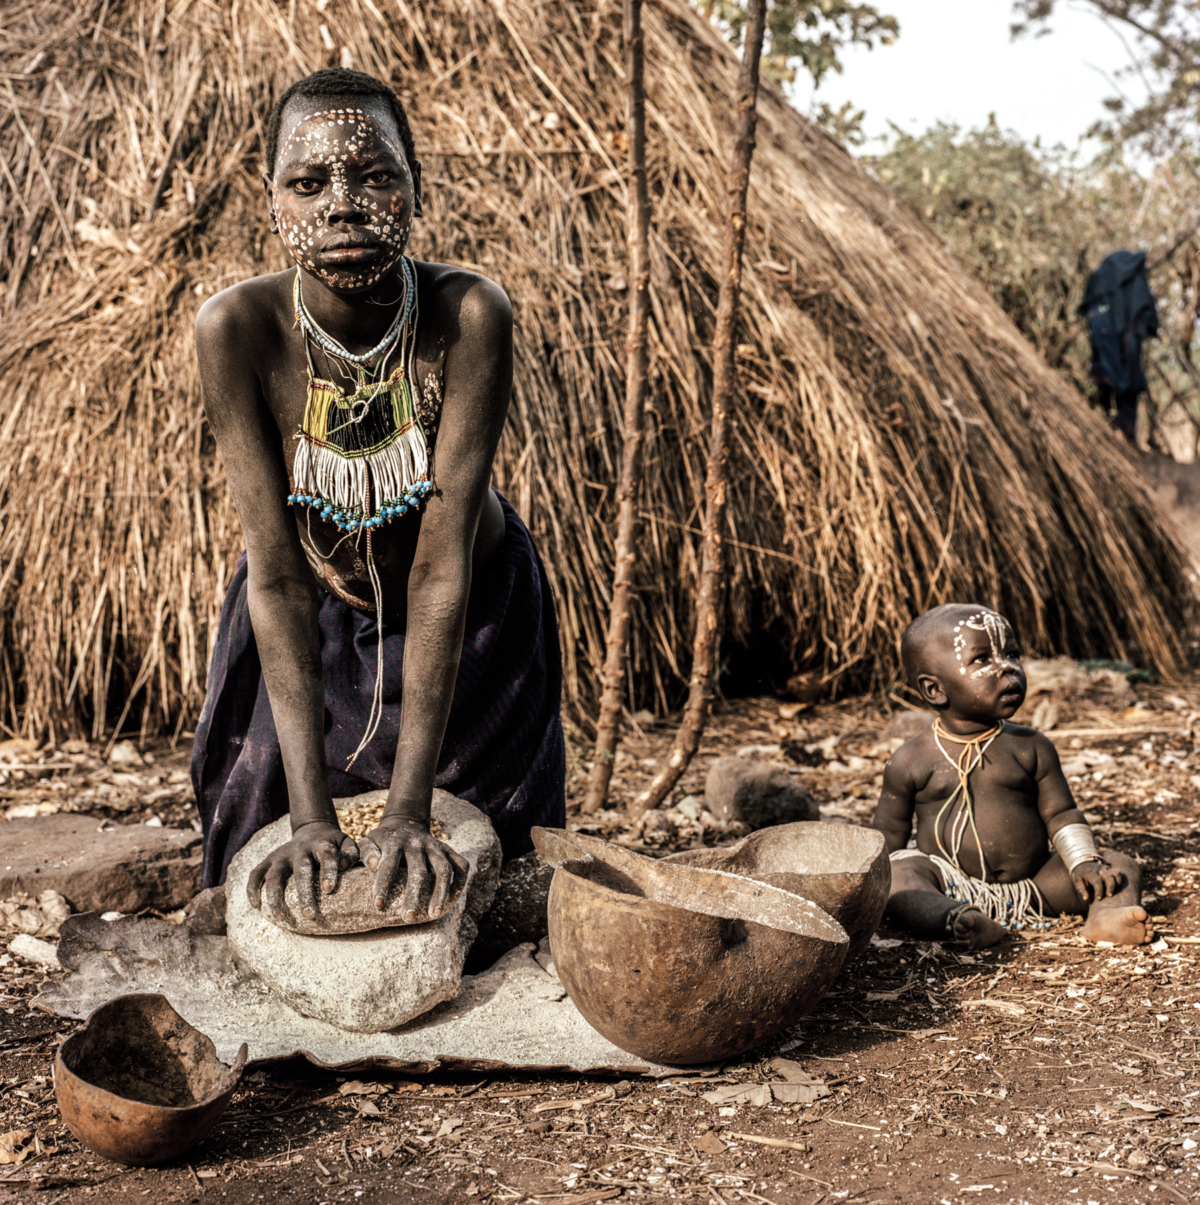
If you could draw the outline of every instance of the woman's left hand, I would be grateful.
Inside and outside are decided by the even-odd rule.
[[[434,882],[427,909],[430,919],[439,919],[446,910],[446,902],[454,881],[455,869],[464,874],[469,870],[469,864],[458,852],[432,836],[427,825],[412,819],[384,816],[377,827],[358,842],[361,861],[376,873],[374,888],[376,907],[381,910],[386,906],[402,857],[407,869],[407,880],[400,906],[401,913],[408,923],[415,923],[418,904],[431,874]]]

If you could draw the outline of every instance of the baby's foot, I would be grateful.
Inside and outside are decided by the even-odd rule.
[[[957,944],[971,950],[976,950],[996,945],[1007,936],[1006,931],[997,923],[989,918],[977,908],[965,908],[953,915],[951,926],[951,938]]]
[[[1146,910],[1138,904],[1103,908],[1092,908],[1081,930],[1081,935],[1092,941],[1104,941],[1122,945],[1138,945],[1149,941],[1148,916]]]

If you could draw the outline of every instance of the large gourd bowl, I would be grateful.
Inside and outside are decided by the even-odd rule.
[[[689,1066],[738,1056],[783,1031],[816,1005],[839,973],[849,944],[843,927],[814,903],[782,888],[735,873],[656,860],[585,835],[535,827],[532,837],[540,855],[555,868],[548,901],[549,938],[557,974],[580,1013],[597,1031],[621,1049],[651,1062]]]
[[[82,1029],[69,1037],[59,1049],[55,1064],[55,1090],[63,1121],[81,1143],[103,1157],[131,1165],[152,1166],[177,1158],[210,1132],[228,1104],[240,1080],[248,1051],[244,1043],[233,1067],[220,1062],[210,1039],[179,1016],[162,995],[146,993],[121,996],[96,1009]]]
[[[890,893],[891,871],[884,836],[875,829],[828,822],[799,822],[762,829],[727,847],[689,850],[667,856],[664,861],[727,871],[777,886],[812,901],[840,923],[849,936],[848,963],[866,948],[882,917]]]

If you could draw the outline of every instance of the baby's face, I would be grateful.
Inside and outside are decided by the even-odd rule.
[[[940,644],[937,677],[943,689],[951,714],[974,719],[1009,719],[1020,707],[1026,695],[1026,678],[1021,662],[1021,652],[1012,628],[1002,616],[984,607],[963,611],[947,622],[945,638]]]
[[[337,292],[357,293],[373,287],[393,269],[405,251],[416,207],[416,185],[389,108],[374,98],[359,97],[340,102],[303,99],[287,105],[274,174],[268,186],[281,237],[298,265]]]

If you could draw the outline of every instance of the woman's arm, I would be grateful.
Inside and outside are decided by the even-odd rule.
[[[512,382],[512,315],[507,295],[492,282],[463,273],[442,282],[431,322],[450,337],[444,368],[444,400],[436,447],[435,490],[422,517],[418,543],[409,578],[401,724],[389,796],[380,825],[360,843],[364,861],[376,871],[376,906],[383,906],[402,857],[409,872],[401,910],[414,915],[418,899],[432,869],[435,881],[428,914],[439,916],[453,878],[447,855],[458,858],[428,835],[434,778],[454,691],[471,585],[472,557],[481,513],[487,500],[494,456],[506,417]]]
[[[215,296],[201,310],[196,323],[197,349],[206,415],[215,435],[242,526],[248,557],[247,595],[251,620],[280,746],[288,790],[293,838],[256,868],[249,881],[250,902],[258,908],[264,884],[270,909],[278,916],[284,911],[283,893],[288,878],[295,874],[302,908],[310,916],[319,909],[315,869],[319,864],[322,891],[334,891],[340,871],[357,861],[357,846],[340,832],[332,802],[324,756],[324,684],[317,623],[319,597],[285,501],[288,483],[279,432],[265,404],[257,367],[269,349],[272,335],[246,285]]]

